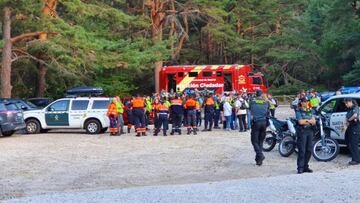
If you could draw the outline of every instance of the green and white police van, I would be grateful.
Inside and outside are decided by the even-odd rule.
[[[90,97],[79,97],[77,98],[65,98],[57,100],[53,102],[43,109],[37,110],[31,110],[24,112],[24,118],[26,125],[26,131],[30,134],[45,132],[51,129],[85,129],[88,134],[97,134],[106,132],[109,125],[109,120],[106,114],[111,100],[110,98]]]
[[[334,129],[340,134],[338,135],[332,131],[331,136],[331,138],[336,139],[339,143],[344,144],[345,142],[345,132],[347,127],[346,124],[346,117],[347,109],[345,105],[344,100],[346,98],[350,98],[354,100],[360,105],[360,93],[357,93],[353,94],[349,94],[337,95],[330,98],[321,104],[321,106],[316,111],[321,112],[326,115],[328,123],[326,124],[328,125]]]

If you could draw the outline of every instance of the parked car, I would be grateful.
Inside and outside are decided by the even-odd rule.
[[[51,100],[48,98],[31,98],[27,100],[27,101],[36,106],[40,108],[44,108],[45,107],[51,103]]]
[[[106,132],[109,125],[109,120],[106,114],[108,106],[111,100],[108,98],[99,98],[79,97],[77,98],[64,98],[55,101],[43,109],[26,111],[24,113],[24,117],[26,124],[26,129],[27,133],[32,134],[43,132],[50,129],[85,129],[88,134],[97,134]]]
[[[0,102],[7,102],[15,104],[18,108],[25,111],[30,110],[38,109],[40,108],[36,106],[30,102],[24,101],[20,99],[8,98],[0,98]]]
[[[327,100],[331,97],[335,95],[337,93],[330,91],[326,91],[328,92],[324,92],[320,93],[321,101],[323,102]]]
[[[23,113],[21,109],[16,105],[13,103],[5,101],[0,101],[0,136],[10,136],[14,134],[17,131],[25,129],[25,123],[23,117]]]
[[[332,138],[337,140],[340,144],[344,144],[345,139],[346,123],[346,117],[347,109],[344,103],[344,99],[346,98],[350,98],[355,100],[359,105],[360,103],[360,94],[346,94],[342,95],[337,95],[330,98],[323,103],[317,110],[326,114],[327,119],[329,123],[329,126],[336,130],[339,134],[338,136],[335,132],[330,133]]]

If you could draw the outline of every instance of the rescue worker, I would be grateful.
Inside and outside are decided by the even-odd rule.
[[[184,103],[179,94],[176,94],[176,98],[171,101],[171,107],[172,123],[172,129],[170,134],[173,135],[176,131],[180,136],[181,134],[181,130],[182,120],[184,112],[183,113],[184,109],[183,104]]]
[[[145,118],[146,126],[146,130],[148,130],[148,125],[150,121],[150,115],[152,111],[152,102],[150,97],[148,95],[145,100],[146,108]]]
[[[256,93],[256,97],[251,100],[250,102],[251,124],[251,142],[256,153],[255,159],[256,163],[256,165],[261,166],[265,157],[263,154],[262,149],[263,143],[265,138],[269,112],[269,105],[267,101],[263,98],[263,93],[261,90],[257,90]]]
[[[146,132],[145,113],[145,107],[146,109],[145,99],[143,98],[138,94],[134,100],[133,98],[132,105],[132,110],[134,119],[135,127],[137,135],[136,136],[140,137],[142,134],[142,136],[146,136]]]
[[[116,98],[113,98],[112,102],[109,104],[107,112],[107,116],[109,117],[110,122],[109,129],[110,135],[112,135],[113,136],[118,134],[117,120],[118,118],[118,112],[116,104],[117,100]]]
[[[187,113],[187,134],[190,135],[192,129],[194,135],[198,134],[197,133],[196,118],[196,100],[194,99],[194,95],[191,94],[185,103],[184,108],[186,109]]]
[[[311,107],[315,110],[319,105],[320,104],[320,100],[315,93],[316,92],[311,92],[310,95],[311,99],[310,97],[310,103]]]
[[[219,124],[221,112],[220,107],[221,103],[220,102],[220,96],[218,95],[214,97],[215,108],[214,121],[214,129],[220,129]]]
[[[212,131],[213,121],[214,115],[215,117],[215,103],[213,99],[213,94],[211,93],[209,93],[206,98],[204,104],[205,121],[205,125],[203,131]]]
[[[345,134],[345,140],[351,154],[352,159],[349,163],[349,165],[358,165],[360,162],[360,154],[358,146],[360,137],[360,130],[359,111],[359,107],[355,101],[349,98],[345,98],[344,100],[345,104],[348,109],[346,116],[346,121],[348,126],[346,131]]]
[[[165,101],[164,99],[160,99],[160,104],[156,106],[156,110],[158,121],[158,125],[156,130],[154,136],[157,136],[160,131],[160,128],[163,127],[163,136],[167,136],[168,125],[169,113],[169,109],[165,103]]]
[[[274,117],[275,117],[275,111],[277,107],[277,101],[271,96],[273,95],[268,94],[269,107],[271,116]]]
[[[154,128],[153,130],[154,134],[152,135],[157,136],[155,135],[158,130],[159,127],[160,129],[159,124],[159,119],[157,115],[157,111],[158,107],[160,104],[160,100],[159,98],[155,98],[155,100],[152,106],[152,108],[154,112]]]
[[[195,106],[196,114],[196,125],[197,127],[201,126],[202,121],[201,114],[201,105],[199,101],[197,99],[196,101],[196,108]]]
[[[128,123],[127,128],[127,132],[130,133],[131,131],[132,126],[134,125],[134,121],[133,117],[132,108],[131,100],[129,99],[125,101],[125,110],[127,117]]]
[[[307,98],[305,97],[304,97],[299,100],[299,108],[297,112],[296,113],[296,118],[298,122],[299,126],[297,134],[297,145],[298,149],[297,168],[298,174],[301,174],[305,172],[308,173],[312,173],[313,171],[309,168],[309,164],[308,164],[311,157],[312,151],[312,142],[314,134],[314,130],[313,126],[317,125],[316,124],[316,121],[314,117],[312,109],[308,106],[309,102]]]
[[[124,111],[124,106],[119,96],[117,96],[116,99],[116,105],[118,113],[118,121],[117,123],[118,133],[123,134],[125,134],[123,129],[124,125],[123,113]]]

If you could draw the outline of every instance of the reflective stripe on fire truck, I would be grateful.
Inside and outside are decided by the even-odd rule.
[[[196,77],[189,77],[189,74],[187,74],[184,78],[178,85],[178,86],[180,90],[180,91],[184,91],[189,85],[192,81],[196,79]],[[202,71],[204,66],[197,66],[192,70],[190,71],[193,72],[197,72],[198,74]]]

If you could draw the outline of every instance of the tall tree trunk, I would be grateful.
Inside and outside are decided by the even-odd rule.
[[[162,41],[163,31],[162,32],[164,13],[163,9],[164,3],[162,0],[152,0],[151,3],[151,10],[152,30],[152,39],[153,43],[158,43]],[[157,61],[159,62],[155,62],[155,90],[158,94],[160,91],[160,79],[159,74],[163,65],[163,61]]]
[[[11,11],[9,7],[4,7],[3,12],[4,12],[3,27],[3,37],[4,45],[2,53],[2,58],[1,79],[1,97],[4,98],[11,98],[11,93],[12,89],[11,82],[11,63],[12,65],[11,56],[12,52],[11,33]]]
[[[45,65],[41,63],[40,62],[38,67],[39,69],[38,92],[37,93],[38,98],[39,97],[43,97],[45,95],[46,87],[46,79],[47,69]],[[56,15],[56,10],[57,0],[43,0],[43,6],[41,10],[41,13],[45,16],[55,17]],[[43,41],[47,41],[48,39],[48,33],[46,32],[40,33],[39,40]]]

